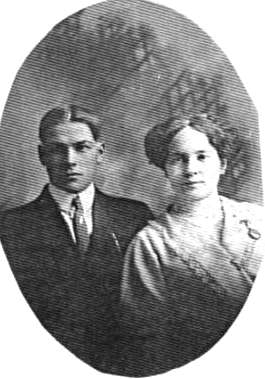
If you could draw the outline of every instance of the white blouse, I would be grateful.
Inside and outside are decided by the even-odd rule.
[[[141,355],[153,354],[153,360],[159,365],[167,364],[176,367],[201,355],[222,336],[235,319],[247,298],[258,269],[264,251],[262,208],[256,205],[237,202],[220,196],[223,212],[223,219],[219,225],[212,225],[210,220],[207,228],[204,224],[195,223],[167,212],[154,221],[150,221],[148,225],[136,235],[127,250],[123,272],[121,297],[122,323],[125,329],[135,336],[144,337],[144,342],[137,344],[137,350],[142,348]],[[211,232],[220,229],[220,234]]]

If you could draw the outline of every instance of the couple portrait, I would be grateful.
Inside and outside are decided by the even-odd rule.
[[[229,61],[208,36],[189,20],[167,8],[143,1],[108,1],[83,9],[55,26],[26,59],[16,78],[4,110],[0,132],[1,136],[2,175],[0,238],[8,262],[20,289],[30,307],[44,328],[59,342],[77,357],[100,372],[130,377],[144,377],[163,373],[191,362],[203,355],[222,338],[237,317],[246,301],[256,277],[263,253],[261,170],[259,147],[259,133],[255,108]]]

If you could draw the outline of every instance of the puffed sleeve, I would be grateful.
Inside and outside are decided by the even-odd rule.
[[[225,211],[225,226],[223,234],[223,241],[228,250],[233,254],[233,262],[235,262],[241,270],[245,272],[250,281],[251,285],[257,274],[259,266],[264,254],[264,208],[252,203],[244,202],[237,202],[233,200],[222,197]]]
[[[245,217],[242,221],[246,224],[249,240],[249,242],[246,251],[244,262],[244,266],[250,277],[255,278],[257,274],[259,267],[264,255],[264,232],[265,228],[264,217],[264,208],[254,204],[244,203],[245,207]]]
[[[137,322],[139,330],[143,333],[146,327],[151,328],[153,323],[154,318],[160,323],[159,317],[161,313],[167,305],[167,291],[160,258],[159,255],[163,246],[163,242],[158,234],[155,239],[146,227],[143,231],[139,233],[129,246],[125,258],[122,280],[121,303],[127,314],[127,323],[133,323]]]
[[[126,363],[126,374],[130,376],[141,376],[157,374],[173,367],[174,366],[168,355],[168,351],[171,351],[169,333],[170,335],[170,311],[168,301],[168,293],[159,254],[163,246],[162,240],[157,233],[155,240],[149,232],[149,226],[140,232],[131,243],[126,253],[123,273],[121,301],[121,318],[123,333],[126,337],[126,347],[124,350],[124,359]]]

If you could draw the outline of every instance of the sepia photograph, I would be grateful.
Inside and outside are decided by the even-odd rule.
[[[5,361],[2,369],[4,377],[79,377],[111,375],[126,377],[148,377],[160,374],[189,378],[197,376],[222,378],[226,376],[262,377],[264,342],[264,241],[263,174],[264,118],[261,93],[264,76],[261,50],[261,13],[257,2],[242,5],[225,2],[214,6],[208,1],[170,1],[120,0],[62,2],[56,1],[36,7],[33,2],[1,6],[3,20],[1,42],[3,49],[0,142],[1,169],[0,178],[1,301],[2,305],[0,350]]]

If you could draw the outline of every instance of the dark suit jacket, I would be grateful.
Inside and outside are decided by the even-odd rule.
[[[90,245],[85,258],[81,259],[66,224],[49,192],[46,186],[42,193],[37,199],[26,205],[7,211],[2,219],[1,232],[1,238],[3,246],[13,272],[20,287],[29,304],[45,328],[59,341],[80,358],[102,371],[119,374],[121,370],[119,361],[122,360],[118,352],[119,328],[117,311],[118,307],[121,271],[123,263],[123,256],[129,243],[138,230],[144,227],[147,221],[152,215],[147,206],[140,202],[126,199],[109,197],[96,189],[93,213],[93,232]]]

